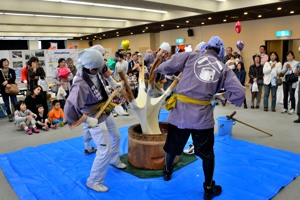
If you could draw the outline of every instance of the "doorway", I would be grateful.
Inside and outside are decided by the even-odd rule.
[[[278,53],[279,59],[282,64],[285,62],[286,62],[286,53],[289,51],[293,51],[295,55],[295,60],[299,61],[300,59],[300,53],[298,49],[300,46],[300,39],[296,39],[294,40],[272,40],[266,41],[266,45],[267,47],[268,53],[274,51]]]

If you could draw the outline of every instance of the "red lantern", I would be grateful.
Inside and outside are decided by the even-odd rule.
[[[240,33],[242,29],[242,23],[241,25],[240,21],[237,21],[235,25],[235,31],[238,33]]]

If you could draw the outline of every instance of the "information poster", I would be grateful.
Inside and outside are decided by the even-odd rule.
[[[67,58],[72,58],[74,62],[75,66],[78,59],[78,50],[76,49],[60,49],[58,50],[46,50],[45,53],[45,66],[46,70],[47,78],[52,78],[53,71],[54,71],[57,69],[58,65],[58,60],[61,58],[63,58],[67,60]]]
[[[11,67],[15,70],[16,76],[16,82],[19,83],[20,83],[21,77],[21,72],[23,65],[24,63],[25,65],[24,59],[25,61],[25,56],[23,51],[21,50],[12,50],[11,52],[10,50],[10,55],[9,59],[10,63],[10,67]]]
[[[74,61],[75,66],[78,59],[78,49],[60,49],[58,50],[16,50],[4,51],[0,51],[0,59],[4,58],[8,59],[10,63],[10,67],[14,69],[16,73],[16,82],[20,84],[21,76],[21,72],[22,68],[26,66],[26,62],[32,57],[37,57],[39,60],[39,66],[44,68],[45,74],[46,72],[47,80],[52,83],[52,77],[53,71],[57,69],[58,63],[58,59],[61,58],[67,59],[68,58],[72,58]]]

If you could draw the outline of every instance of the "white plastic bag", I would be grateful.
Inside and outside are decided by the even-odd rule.
[[[41,77],[39,77],[38,84],[38,85],[42,87],[43,91],[46,92],[44,91],[48,92],[49,88],[47,81],[45,79],[41,79]]]
[[[254,82],[252,85],[252,92],[258,92],[259,91],[258,87],[257,82]]]
[[[58,89],[57,96],[57,100],[64,100],[67,94],[65,90],[64,90],[62,86],[61,85]]]

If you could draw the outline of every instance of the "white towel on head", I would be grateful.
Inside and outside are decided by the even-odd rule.
[[[159,48],[168,52],[169,53],[171,53],[171,47],[169,43],[165,42],[163,42],[160,46]]]
[[[106,52],[104,47],[100,45],[95,45],[90,48],[93,49],[94,49],[98,51],[103,55],[106,53],[104,52]]]
[[[86,49],[80,52],[79,53],[79,58],[77,61],[76,67],[77,69],[78,74],[81,75],[82,73],[82,69],[83,67],[87,69],[93,69],[102,67],[104,64],[104,59],[102,55],[98,50],[93,49],[89,48],[91,49]]]
[[[194,51],[198,51],[197,50],[201,52],[201,47],[207,43],[203,41],[198,44],[196,46]]]

